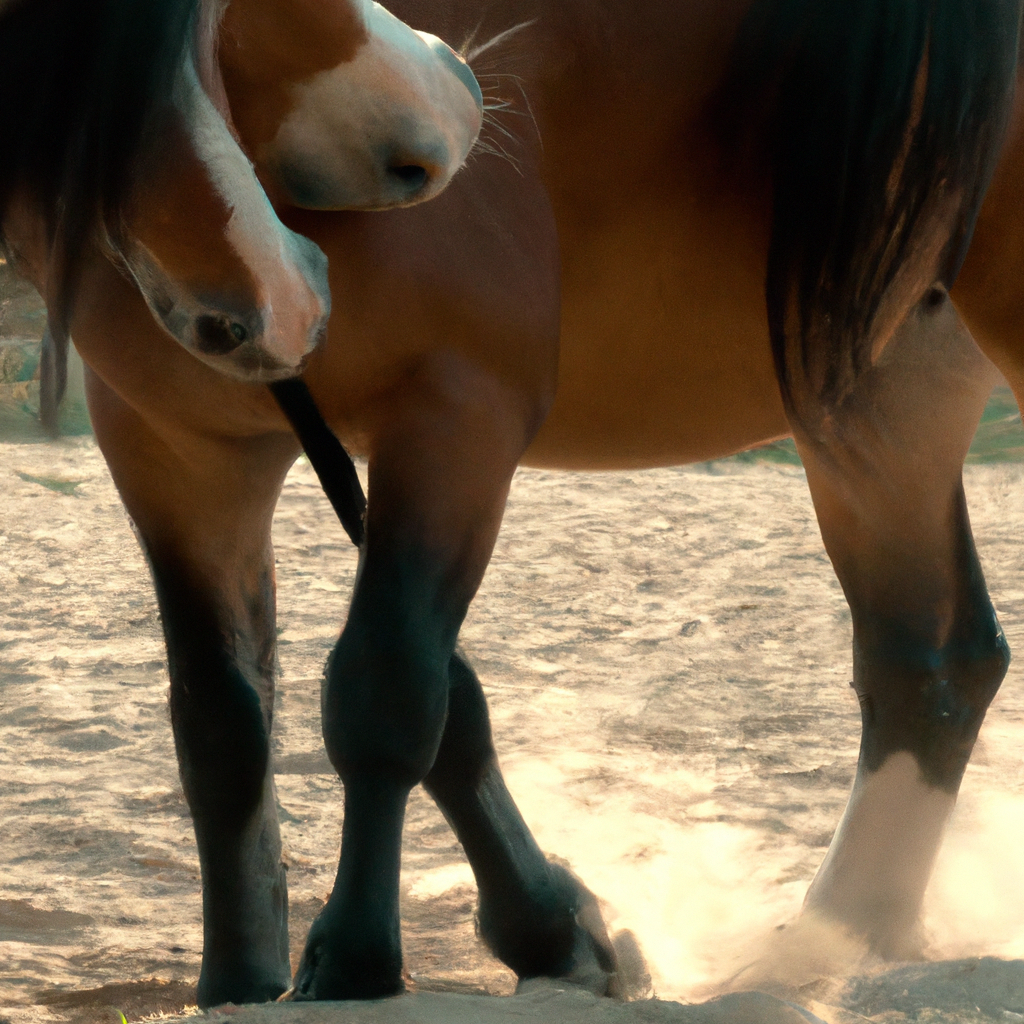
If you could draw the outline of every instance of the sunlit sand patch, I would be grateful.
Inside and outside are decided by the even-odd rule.
[[[457,863],[421,872],[407,888],[408,895],[416,899],[436,897],[456,889],[472,888],[475,884],[472,871],[468,864]]]

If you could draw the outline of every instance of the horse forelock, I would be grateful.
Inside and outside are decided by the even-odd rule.
[[[153,139],[155,122],[170,103],[177,73],[195,30],[199,0],[93,0],[5,0],[0,7],[0,89],[5,99],[0,111],[0,219],[16,195],[25,194],[45,224],[49,248],[48,303],[56,331],[66,330],[78,269],[99,227],[116,236],[130,197],[137,163]]]

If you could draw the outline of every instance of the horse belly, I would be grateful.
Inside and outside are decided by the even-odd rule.
[[[680,464],[720,457],[788,435],[789,429],[779,394],[771,355],[763,296],[763,252],[735,213],[695,201],[689,209],[667,209],[660,204],[586,240],[563,240],[563,306],[558,388],[551,412],[523,460],[526,465],[580,469],[638,468]]]

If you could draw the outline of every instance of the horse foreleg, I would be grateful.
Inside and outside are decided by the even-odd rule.
[[[393,399],[382,419],[387,424],[374,439],[370,456],[366,535],[347,623],[328,663],[322,690],[323,731],[327,752],[344,784],[344,819],[339,867],[332,895],[311,928],[293,990],[296,999],[373,998],[403,989],[399,915],[399,869],[404,811],[409,792],[427,776],[435,762],[448,714],[449,668],[462,620],[486,568],[500,523],[509,483],[527,436],[520,407],[491,376],[456,359],[428,360]]]
[[[178,434],[161,436],[92,374],[88,394],[97,437],[147,555],[156,586],[169,657],[171,718],[183,789],[192,814],[201,866],[204,944],[198,991],[199,1006],[270,1000],[287,990],[291,979],[288,950],[286,874],[282,864],[270,749],[275,660],[274,572],[269,527],[281,482],[295,451],[293,438],[249,443]]]
[[[911,313],[891,347],[847,399],[812,431],[797,435],[824,541],[850,606],[854,633],[854,679],[862,714],[862,739],[855,783],[845,814],[806,897],[805,910],[824,916],[866,940],[876,954],[899,957],[920,951],[919,913],[930,872],[982,720],[1008,666],[1008,650],[988,596],[972,538],[962,485],[962,463],[993,383],[993,370],[975,347],[948,300],[938,291]]]
[[[599,994],[616,994],[615,957],[595,896],[568,870],[547,860],[535,841],[505,785],[493,745],[486,700],[478,678],[466,660],[456,652],[449,663],[448,716],[438,755],[423,784],[450,822],[472,866],[479,891],[479,934],[491,950],[523,980],[536,977],[559,977]]]

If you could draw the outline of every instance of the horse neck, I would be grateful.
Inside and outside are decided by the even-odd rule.
[[[537,120],[556,120],[559,133],[573,137],[602,125],[605,145],[619,129],[628,138],[639,122],[671,117],[682,128],[714,92],[726,72],[731,46],[753,0],[654,0],[641,4],[610,0],[511,0],[482,10],[479,0],[390,0],[388,9],[408,23],[439,35],[461,51],[479,77],[502,101],[515,101],[525,91]]]

